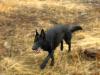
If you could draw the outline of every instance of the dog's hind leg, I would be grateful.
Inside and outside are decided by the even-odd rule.
[[[61,42],[61,48],[60,46],[62,52],[63,50],[63,39]]]
[[[71,40],[69,41],[68,42],[65,38],[65,41],[68,45],[68,52],[72,51],[71,50]]]
[[[66,41],[65,39],[65,41],[68,45],[68,52],[72,51],[71,50],[71,41]]]
[[[64,38],[65,41],[68,45],[68,52],[72,51],[71,50],[71,40],[72,36],[70,32],[66,34]]]
[[[68,44],[68,52],[72,51],[71,50],[71,41],[67,42]]]

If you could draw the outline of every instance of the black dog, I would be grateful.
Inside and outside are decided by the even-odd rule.
[[[68,51],[69,53],[71,50],[71,43],[72,33],[78,30],[82,30],[82,27],[78,25],[59,25],[55,26],[56,27],[49,29],[46,33],[42,28],[40,35],[37,31],[36,29],[36,33],[34,41],[34,44],[32,48],[32,50],[38,50],[38,48],[42,48],[43,50],[48,51],[48,55],[45,59],[44,61],[40,66],[41,69],[44,69],[46,65],[47,64],[49,59],[51,58],[52,60],[51,59],[51,64],[49,65],[53,66],[54,64],[54,51],[57,46],[61,43],[61,50],[63,50],[63,40],[67,43],[69,48]]]

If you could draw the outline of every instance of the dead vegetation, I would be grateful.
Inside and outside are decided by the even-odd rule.
[[[99,0],[95,0],[96,1],[94,2],[89,2],[90,1],[94,1],[94,0],[76,0],[78,1],[70,0],[24,0],[1,0],[0,3],[0,51],[0,75],[68,75],[99,75],[100,73],[100,58],[99,56],[100,48],[100,5]],[[55,66],[50,68],[49,63],[45,70],[40,70],[39,67],[40,64],[43,60],[43,56],[44,58],[47,54],[46,52],[42,52],[39,54],[35,54],[31,49],[33,42],[35,29],[39,30],[43,28],[46,30],[53,26],[54,26],[53,22],[60,23],[60,24],[79,23],[83,27],[83,31],[79,32],[78,34],[76,33],[73,34],[72,47],[72,51],[69,55],[66,50],[67,48],[65,44],[64,46],[64,50],[65,51],[61,52],[58,47],[55,53]],[[99,50],[98,51],[94,60],[88,60],[91,58],[85,57],[84,56],[84,50],[91,50],[92,47],[95,51]],[[87,2],[84,1],[89,1]]]

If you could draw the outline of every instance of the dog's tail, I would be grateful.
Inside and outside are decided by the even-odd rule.
[[[74,31],[82,30],[82,27],[78,25],[72,25],[70,28],[71,32],[76,32]]]

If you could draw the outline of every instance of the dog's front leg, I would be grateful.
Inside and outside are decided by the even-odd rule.
[[[63,51],[63,39],[61,42],[61,51]]]
[[[40,66],[41,69],[44,69],[46,65],[47,64],[49,59],[50,59],[51,55],[50,57],[50,52],[48,55]]]
[[[51,56],[51,61],[50,66],[53,66],[54,64],[54,51],[52,51]]]

